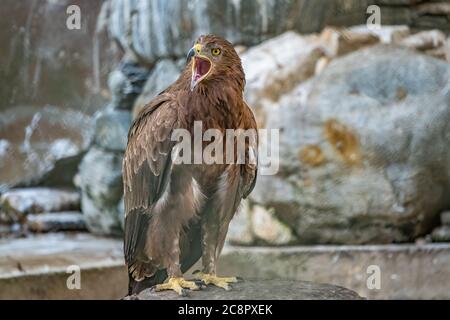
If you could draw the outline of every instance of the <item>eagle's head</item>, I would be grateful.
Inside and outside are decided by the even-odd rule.
[[[207,84],[212,82],[233,81],[243,90],[245,78],[242,66],[241,61],[232,44],[228,41],[220,37],[213,35],[202,35],[195,41],[194,45],[189,51],[187,57],[188,63],[191,73],[191,91],[201,84]]]

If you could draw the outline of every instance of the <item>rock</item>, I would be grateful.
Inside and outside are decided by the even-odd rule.
[[[122,61],[116,69],[109,74],[108,85],[112,95],[111,107],[115,109],[121,109],[130,111],[136,98],[142,93],[142,89],[149,75],[149,70],[145,67],[140,65],[135,61],[131,60],[126,54]]]
[[[436,48],[440,47],[444,45],[446,40],[446,35],[442,31],[438,30],[430,30],[428,31],[423,31],[409,36],[402,39],[399,43],[401,45],[419,50],[427,50]]]
[[[28,188],[24,189],[13,189],[5,193],[0,196],[0,206],[4,212],[5,212],[16,220],[30,213],[37,213],[58,211],[71,210],[77,210],[80,206],[80,196],[78,192],[74,191],[46,188]]]
[[[0,222],[0,238],[4,238],[11,234],[11,226],[9,225],[1,224]]]
[[[437,228],[431,233],[431,237],[434,243],[435,242],[450,242],[450,226],[446,225],[447,226],[442,226]]]
[[[351,30],[331,28],[332,27],[327,27],[321,32],[320,36],[320,40],[323,44],[323,48],[325,52],[328,57],[335,57],[349,53],[364,47],[373,45],[379,43],[379,37],[371,33],[352,32]]]
[[[72,186],[72,180],[82,156],[90,144],[93,138],[93,125],[91,117],[80,112],[49,106],[43,107],[14,107],[0,114],[0,134],[1,138],[0,163],[0,191],[16,186],[25,186],[43,184],[49,186]]]
[[[256,237],[261,240],[266,244],[273,245],[286,245],[293,242],[295,238],[290,228],[278,220],[276,216],[275,217],[272,210],[268,210],[261,206],[256,205],[252,207],[252,226]]]
[[[88,229],[95,234],[108,235],[117,235],[121,234],[121,230],[119,216],[124,214],[119,209],[121,199],[123,191],[122,180],[122,163],[123,153],[105,152],[94,145],[89,151],[83,159],[80,165],[79,176],[79,180],[81,191],[81,206],[86,222]]]
[[[371,34],[377,36],[382,43],[391,44],[397,44],[404,38],[410,35],[410,28],[406,25],[381,25],[380,28],[369,28],[365,23],[364,25],[352,26],[348,30],[354,33],[367,34]]]
[[[269,105],[278,100],[281,95],[291,90],[293,85],[297,83],[305,80],[314,75],[316,63],[323,54],[320,43],[315,36],[306,37],[301,36],[294,32],[287,32],[282,35],[267,41],[246,51],[242,56],[243,67],[246,75],[246,81],[245,98],[249,105],[255,110],[258,122],[260,123],[264,122],[265,115],[261,112],[265,105]]]
[[[449,226],[450,226],[450,211],[446,211],[442,213],[441,214],[441,221],[442,225]]]
[[[345,288],[328,284],[322,284],[304,281],[276,280],[258,280],[244,279],[246,280],[233,284],[232,291],[226,291],[221,288],[210,286],[198,291],[190,291],[188,296],[183,297],[172,291],[166,291],[156,292],[151,289],[147,289],[136,295],[126,297],[124,300],[226,300],[323,300],[359,300],[363,299],[357,293]]]
[[[243,200],[239,211],[235,215],[230,223],[227,235],[227,241],[233,244],[249,245],[254,243],[254,237],[252,227],[251,217],[251,213],[249,209],[249,205],[247,200]]]
[[[75,211],[68,211],[64,212],[56,212],[36,214],[31,214],[27,216],[26,224],[29,230],[34,232],[67,231],[73,231],[86,230],[86,226],[85,222],[84,217],[81,212]]]
[[[420,245],[409,243],[407,244],[369,245],[318,245],[273,247],[249,246],[225,246],[219,259],[217,269],[218,275],[238,275],[246,279],[272,279],[292,281],[305,280],[317,283],[329,283],[351,289],[369,300],[391,299],[421,299],[448,300],[450,296],[450,243],[431,243]],[[372,286],[377,278],[380,280],[380,289]]]
[[[335,60],[319,75],[285,95],[274,105],[276,112],[267,112],[267,128],[280,129],[279,157],[280,167],[276,176],[260,176],[250,197],[252,201],[267,208],[274,208],[275,217],[291,227],[301,243],[382,243],[411,241],[419,236],[430,232],[442,210],[448,206],[447,195],[450,189],[450,177],[444,173],[449,171],[450,157],[447,146],[450,142],[450,136],[447,129],[450,118],[450,100],[448,82],[450,71],[450,64],[420,54],[410,50],[383,45],[365,49]],[[306,86],[307,94],[302,93]]]
[[[174,82],[176,81],[181,71],[180,67],[177,63],[172,60],[168,59],[163,59],[158,61],[155,66],[152,70],[144,87],[142,93],[136,100],[133,107],[133,118],[135,118],[139,112],[144,106],[148,103],[158,94],[165,89]]]
[[[43,106],[47,104],[56,105],[91,114],[106,102],[107,96],[105,83],[108,72],[116,65],[120,58],[121,53],[102,26],[101,9],[106,6],[103,1],[94,2],[72,1],[45,1],[38,5],[32,2],[20,2],[13,0],[3,0],[2,4],[3,8],[8,11],[8,15],[3,17],[4,26],[0,31],[0,37],[2,41],[2,47],[0,55],[0,63],[3,67],[0,79],[0,112],[18,105],[28,105]],[[75,30],[65,27],[70,16],[66,11],[72,3],[81,7],[81,30]]]
[[[109,109],[102,111],[96,119],[95,128],[95,144],[106,151],[115,151],[124,152],[127,142],[128,131],[131,124],[131,112],[124,110],[112,110]]]

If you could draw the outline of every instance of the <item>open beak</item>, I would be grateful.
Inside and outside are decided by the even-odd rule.
[[[209,58],[202,54],[202,47],[200,44],[196,44],[193,48],[191,48],[188,54],[187,58],[188,62],[192,59],[192,69],[191,88],[192,92],[196,86],[205,78],[207,77],[211,70],[212,64]]]

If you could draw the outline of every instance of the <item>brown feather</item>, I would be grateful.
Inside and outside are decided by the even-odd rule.
[[[219,61],[215,63],[208,77],[200,82],[192,92],[190,87],[192,60],[186,67],[177,81],[152,100],[139,114],[130,129],[123,165],[123,173],[125,200],[125,257],[129,270],[131,280],[138,280],[155,275],[159,269],[171,274],[180,257],[183,270],[199,258],[200,237],[198,235],[200,222],[211,240],[202,251],[210,251],[213,264],[223,245],[229,222],[234,214],[241,200],[250,193],[256,180],[256,165],[248,162],[250,156],[246,148],[246,163],[241,165],[214,164],[210,165],[172,165],[171,152],[175,144],[170,138],[174,128],[185,128],[193,133],[194,121],[202,121],[204,131],[212,128],[219,129],[224,133],[226,129],[256,129],[256,122],[253,113],[243,100],[245,78],[241,61],[230,42],[212,35],[200,36],[197,42],[208,48],[212,46],[220,46],[222,54]],[[171,248],[171,244],[179,239],[181,252]],[[257,140],[246,143],[257,152]],[[197,183],[204,196],[199,198],[199,191],[194,188]]]

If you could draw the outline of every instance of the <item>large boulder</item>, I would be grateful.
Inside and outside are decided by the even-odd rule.
[[[81,112],[52,106],[38,107],[17,106],[0,113],[0,190],[15,186],[24,186],[40,184],[55,186],[71,186],[73,177],[77,171],[79,162],[93,140],[93,122],[91,117]]]
[[[409,50],[385,45],[371,47],[335,60],[319,75],[286,94],[266,112],[268,128],[280,129],[280,168],[275,176],[260,176],[251,198],[252,202],[271,209],[275,216],[291,228],[299,243],[381,243],[409,241],[430,231],[438,219],[439,212],[450,206],[450,152],[447,147],[450,142],[450,88],[447,83],[450,76],[450,64]]]
[[[122,228],[120,219],[123,218],[123,211],[121,201],[123,191],[122,182],[122,162],[123,154],[118,152],[113,152],[105,151],[95,145],[89,151],[83,159],[80,165],[80,170],[78,178],[78,183],[81,190],[81,207],[88,228],[91,232],[102,235],[120,235]]]

